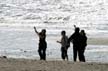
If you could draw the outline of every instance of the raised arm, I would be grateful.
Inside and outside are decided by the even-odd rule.
[[[74,28],[76,28],[76,25],[74,25]]]
[[[35,26],[34,29],[37,35],[38,34],[39,36],[39,33],[36,28]]]

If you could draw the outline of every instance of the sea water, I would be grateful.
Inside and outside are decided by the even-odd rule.
[[[40,30],[44,28],[47,30],[47,45],[48,43],[47,52],[47,59],[52,59],[54,60],[61,59],[60,44],[56,43],[57,40],[60,40],[61,35],[60,34],[62,30],[66,30],[68,36],[70,36],[74,31],[74,29],[73,25],[75,25],[86,31],[88,38],[101,37],[106,37],[107,39],[108,33],[108,9],[108,1],[106,0],[85,0],[87,1],[81,0],[0,0],[0,55],[15,58],[22,58],[39,59],[38,52],[37,53],[38,47],[38,42],[39,38],[38,37],[35,33],[33,27],[36,26],[38,31],[42,31]],[[89,61],[94,62],[108,62],[107,60],[108,58],[107,53],[108,55],[108,46],[106,45],[88,45],[85,54],[86,58],[89,63]],[[73,61],[73,54],[72,43],[70,48],[68,52],[69,56],[69,60]]]
[[[38,52],[37,53],[38,47],[39,39],[35,32],[34,31],[33,27],[16,27],[18,28],[11,27],[7,26],[9,27],[1,27],[0,32],[0,55],[3,56],[7,56],[9,58],[22,58],[33,59],[37,59],[38,61],[39,57]],[[48,32],[47,30],[47,39],[46,39],[48,47],[47,45],[47,52],[46,50],[47,56],[47,60],[61,60],[61,45],[56,42],[58,39],[59,41],[61,37],[60,33],[62,29],[61,30],[59,29],[54,29],[54,28],[50,30],[49,31],[47,27]],[[107,62],[108,56],[107,57],[108,51],[108,46],[106,45],[90,45],[88,44],[86,48],[85,55],[87,61],[90,62]],[[69,60],[72,61],[73,61],[73,50],[72,45],[73,47],[72,43],[70,47],[68,50]],[[71,34],[67,34],[69,37],[72,33]],[[40,29],[36,29],[39,31],[40,31]],[[67,29],[68,28],[64,29],[67,30]]]

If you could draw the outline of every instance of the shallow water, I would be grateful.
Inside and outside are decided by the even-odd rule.
[[[74,24],[83,29],[86,31],[88,38],[97,38],[102,37],[106,38],[108,35],[108,5],[108,1],[106,0],[0,0],[0,54],[1,56],[5,55],[9,57],[18,58],[28,58],[39,59],[38,52],[37,54],[38,44],[38,37],[35,33],[33,29],[33,26],[36,26],[38,30],[39,31],[44,28],[47,30],[47,41],[48,45],[47,52],[47,58],[50,59],[61,59],[60,52],[60,44],[56,43],[56,41],[60,39],[60,33],[62,30],[66,30],[68,36],[69,36],[74,32],[74,28],[73,26]],[[108,51],[107,45],[88,45],[85,54],[87,61],[101,62],[108,62],[108,55],[107,57],[108,52],[107,49]],[[69,48],[69,60],[73,60],[73,53],[72,48]]]
[[[23,28],[19,27],[15,28],[9,27],[1,27],[0,32],[0,55],[3,56],[5,55],[10,58],[10,57],[15,58],[22,58],[35,59],[39,59],[38,52],[37,53],[38,47],[38,37],[35,33],[33,29],[34,28],[26,28],[28,27]],[[108,46],[106,45],[88,45],[85,53],[86,60],[89,62],[108,62],[107,60],[108,58]],[[55,32],[53,33],[55,34],[51,33],[50,34],[51,30],[46,32],[48,32],[47,37],[47,45],[48,43],[47,52],[47,60],[61,60],[60,44],[56,43],[57,40],[60,40],[61,35],[60,34],[60,28],[56,34],[56,30],[51,32]],[[72,43],[71,46],[68,51],[69,59],[71,61],[73,61],[73,56]]]

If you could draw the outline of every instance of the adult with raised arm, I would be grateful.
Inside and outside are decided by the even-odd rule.
[[[80,50],[81,46],[80,48],[81,42],[81,36],[79,32],[80,30],[80,28],[75,26],[74,24],[75,30],[75,32],[70,36],[68,40],[69,42],[72,41],[73,45],[73,59],[76,63],[77,55],[79,56],[79,60],[81,61],[81,55]]]
[[[36,33],[39,37],[39,46],[38,51],[40,58],[40,60],[46,60],[46,50],[47,46],[46,37],[46,29],[41,29],[43,30],[41,32],[38,32],[35,26],[34,29]]]

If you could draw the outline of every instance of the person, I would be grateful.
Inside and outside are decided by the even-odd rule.
[[[84,30],[81,30],[80,35],[81,33],[81,61],[84,62],[85,62],[85,58],[84,54],[87,44],[87,38],[86,34]]]
[[[40,60],[46,60],[46,50],[47,46],[46,37],[46,29],[41,29],[43,30],[41,32],[38,32],[35,26],[34,29],[36,33],[39,37],[39,46],[38,51],[40,58]]]
[[[68,36],[67,38],[66,33],[67,32],[63,31],[61,33],[61,37],[62,35],[61,41],[56,41],[61,44],[61,56],[63,60],[67,59],[68,61],[68,56],[67,51],[70,45],[68,42]]]
[[[81,42],[80,44],[81,40],[81,36],[79,32],[80,30],[80,28],[75,26],[74,24],[75,30],[75,32],[69,37],[68,41],[71,42],[72,40],[73,46],[73,58],[74,62],[76,62],[77,56],[78,54],[79,57],[80,62],[81,60],[81,51],[80,50],[81,46],[80,48]]]

